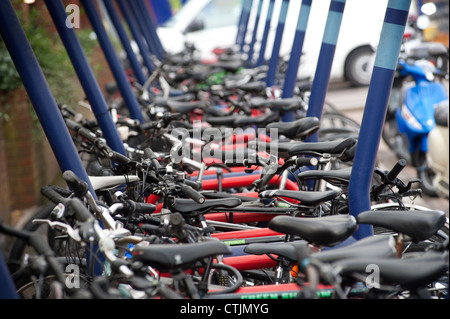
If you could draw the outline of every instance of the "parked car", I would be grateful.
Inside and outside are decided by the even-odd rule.
[[[189,0],[178,13],[163,25],[158,28],[158,34],[165,49],[169,52],[177,53],[181,51],[186,41],[194,44],[204,59],[213,58],[212,50],[216,47],[235,44],[238,21],[241,10],[241,0]],[[369,85],[375,54],[375,49],[379,41],[382,26],[388,0],[347,0],[345,8],[331,72],[331,79],[345,79],[357,86]],[[317,0],[312,2],[305,38],[299,71],[299,76],[313,78],[317,63],[329,8],[330,0]],[[280,52],[281,56],[288,59],[291,52],[301,1],[290,1]],[[281,0],[276,0],[271,25],[271,33],[269,37],[265,57],[269,60],[278,19],[278,15],[281,5]],[[252,34],[252,27],[258,2],[254,0],[247,35],[247,44]],[[262,33],[268,1],[264,1],[258,32]]]

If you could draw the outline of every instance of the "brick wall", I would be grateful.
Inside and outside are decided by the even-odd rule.
[[[11,212],[16,213],[42,203],[42,197],[40,193],[40,187],[55,182],[61,173],[53,152],[41,127],[32,116],[32,106],[25,89],[20,89],[8,97],[7,106],[0,101],[1,111],[7,114],[10,120],[0,123],[0,217],[7,221],[17,220],[20,216],[11,217]],[[98,45],[88,58],[100,87],[103,92],[105,84],[114,80],[113,76],[100,47]],[[64,5],[71,4],[78,4],[81,9],[81,28],[92,28],[79,0],[63,0]],[[32,6],[42,14],[42,20],[51,21],[49,14],[43,1],[38,1]],[[29,6],[18,0],[16,9],[29,10]],[[53,23],[48,23],[50,31],[56,33]],[[76,101],[65,101],[72,107],[76,107]],[[85,96],[81,91],[80,101]],[[79,86],[77,78],[73,84]]]
[[[10,214],[9,216],[10,208],[9,190],[8,179],[8,174],[6,162],[5,143],[3,136],[3,125],[0,119],[0,216],[6,223],[10,223]]]
[[[8,120],[2,121],[2,130],[0,134],[0,150],[2,187],[1,198],[5,199],[6,205],[1,208],[2,218],[6,221],[11,219],[10,212],[17,210],[24,210],[42,203],[42,197],[39,190],[42,186],[53,182],[60,172],[58,165],[44,133],[33,115],[32,106],[24,89],[20,89],[8,96],[7,106],[2,107],[3,111],[7,114]]]

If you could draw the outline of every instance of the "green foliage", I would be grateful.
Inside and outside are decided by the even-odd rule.
[[[65,48],[56,32],[50,32],[51,20],[47,21],[43,21],[41,12],[37,10],[31,10],[25,13],[21,10],[16,10],[16,12],[30,44],[40,65],[45,77],[56,100],[62,100],[67,103],[73,97],[75,93],[79,93],[79,88],[75,72]],[[22,86],[22,82],[19,76],[3,41],[0,36],[0,94],[7,94]],[[77,33],[79,40],[87,55],[91,52],[93,48],[97,43],[89,39],[90,30],[79,30]]]
[[[21,85],[21,80],[15,68],[11,58],[0,36],[0,92],[7,92],[11,91],[15,89]]]
[[[56,32],[50,32],[52,20],[45,21],[42,17],[42,12],[35,9],[25,11],[16,9],[16,13],[20,21],[28,40],[39,63],[52,93],[56,100],[62,103],[75,104],[84,97],[71,62],[65,48]],[[7,121],[7,115],[5,111],[10,107],[6,102],[8,95],[13,94],[15,90],[23,86],[22,81],[9,54],[9,53],[0,35],[0,117]],[[89,39],[90,30],[77,30],[78,37],[87,55],[88,55],[98,43]],[[23,8],[19,4],[16,8]],[[34,108],[30,111],[34,114]]]

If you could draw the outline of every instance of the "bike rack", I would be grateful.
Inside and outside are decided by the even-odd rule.
[[[383,25],[359,135],[359,141],[355,156],[349,189],[349,197],[350,213],[355,217],[361,212],[370,209],[370,185],[391,88],[411,0],[389,0]],[[22,29],[12,6],[8,1],[1,1],[0,6],[0,32],[15,64],[60,166],[63,171],[71,170],[92,188],[58,108],[35,56]],[[316,116],[320,118],[328,85],[333,58],[346,0],[332,0],[330,6],[312,90],[309,108],[307,116]],[[284,25],[289,2],[283,0],[272,57],[269,66],[269,70],[276,68]],[[101,19],[90,1],[82,0],[92,24],[101,42],[111,44],[101,24]],[[360,225],[354,236],[356,240],[372,235],[372,227],[368,225]],[[148,11],[142,12],[135,17],[138,22],[146,15],[150,17]],[[134,9],[139,11],[139,5],[146,5],[141,1],[133,3]],[[148,25],[138,23],[142,31],[148,29]],[[73,54],[81,55],[76,48],[68,50]],[[118,59],[110,68],[120,66]],[[78,41],[66,41],[74,47]],[[112,46],[103,50],[108,52],[113,50]],[[66,20],[54,19],[56,24]],[[297,23],[306,25],[307,21],[303,20]],[[273,83],[268,74],[268,85]],[[79,62],[79,72],[84,62]],[[119,79],[127,79],[123,73]],[[85,71],[84,76],[89,76],[90,72]],[[298,35],[297,42],[302,38]],[[303,13],[301,9],[299,20]],[[69,31],[65,36],[69,37]],[[119,6],[122,1],[118,0]]]
[[[127,58],[139,83],[143,86],[145,83],[147,78],[143,71],[142,66],[138,60],[131,46],[130,41],[126,32],[123,26],[119,16],[115,8],[112,0],[103,0],[103,2],[116,31],[127,56]]]
[[[76,72],[84,91],[90,103],[93,112],[100,126],[109,146],[114,150],[124,155],[126,152],[117,130],[109,113],[107,105],[87,59],[75,32],[73,29],[66,26],[66,22],[67,16],[63,4],[59,1],[51,1],[45,0],[45,3],[61,39],[71,60],[73,66]]]
[[[278,23],[276,32],[274,42],[272,49],[272,54],[269,62],[266,80],[266,85],[268,88],[272,87],[275,83],[275,78],[279,60],[281,43],[284,30],[287,13],[289,4],[289,0],[283,0],[282,2],[278,19]]]
[[[0,1],[0,33],[3,39],[26,90],[55,156],[60,167],[61,171],[72,170],[78,177],[86,182],[95,197],[95,193],[67,128],[37,59],[29,43],[24,31],[12,6],[10,1]]]
[[[0,299],[18,299],[14,283],[13,282],[8,268],[3,256],[2,252],[0,250],[0,279],[2,283],[2,285],[0,285]]]
[[[275,0],[270,0],[266,16],[266,20],[265,22],[263,35],[261,41],[259,55],[256,65],[257,67],[261,66],[265,64],[265,54],[267,43],[267,41],[270,29],[271,21],[272,19]]]
[[[150,58],[151,51],[149,49],[146,45],[143,40],[143,35],[142,35],[139,27],[136,23],[134,17],[133,19],[133,14],[128,2],[124,2],[124,0],[116,0],[117,3],[127,23],[131,33],[139,49],[141,56],[149,74],[150,74],[155,70],[155,66],[153,62]]]
[[[136,10],[135,15],[139,16],[139,14],[142,18],[141,20],[143,24],[142,25],[144,32],[147,31],[154,45],[156,56],[161,60],[163,60],[165,56],[165,52],[156,31],[155,25],[153,24],[153,20],[146,5],[143,0],[137,0],[135,1],[131,1],[130,4],[135,5]]]
[[[247,55],[248,55],[247,60],[247,66],[250,67],[254,66],[253,56],[254,54],[254,45],[256,41],[257,37],[257,33],[262,9],[263,1],[265,0],[259,0],[257,11],[254,24],[251,41],[249,45],[249,49]]]
[[[162,59],[158,52],[156,48],[156,43],[155,45],[154,40],[149,33],[149,31],[145,25],[144,19],[141,14],[136,2],[132,1],[132,2],[127,1],[127,4],[129,8],[133,18],[139,30],[141,35],[145,41],[145,42],[150,53],[152,55],[158,58],[158,59]]]
[[[343,13],[345,6],[346,0],[332,0],[330,5],[321,47],[315,73],[311,90],[311,93],[308,107],[307,116],[314,116],[320,119],[322,115],[325,98],[328,88],[331,71],[336,45],[340,30]],[[318,133],[314,133],[307,141],[312,142],[318,142]]]
[[[144,4],[144,10],[142,12],[141,1],[128,1],[127,3],[131,11],[139,29],[144,39],[151,54],[155,55],[161,61],[164,57],[164,52],[162,51],[162,47],[159,46],[157,42],[160,39],[155,39],[155,34],[151,32],[154,28],[151,22],[145,19],[150,19],[149,13],[146,18],[144,15],[147,9]]]
[[[143,116],[139,105],[128,80],[123,67],[116,53],[104,27],[100,16],[96,9],[95,5],[92,1],[80,0],[85,9],[86,13],[99,41],[100,45],[116,81],[122,96],[130,112],[131,117],[142,123],[144,122]]]
[[[297,25],[294,39],[286,73],[282,96],[284,98],[289,98],[293,96],[295,84],[297,79],[299,66],[302,53],[304,40],[307,26],[309,18],[311,8],[312,0],[303,0],[301,4]],[[294,116],[293,112],[287,112],[283,117],[283,121],[288,122],[294,120]]]
[[[350,213],[355,217],[360,213],[366,210],[370,210],[370,186],[376,158],[388,104],[389,97],[397,64],[398,57],[406,23],[408,17],[411,0],[389,0],[383,24],[371,79],[364,111],[358,140],[359,140],[355,155],[349,187],[349,203]],[[354,237],[360,239],[372,235],[373,231],[371,225],[359,225],[359,229],[355,232]]]
[[[250,13],[253,1],[254,0],[243,0],[242,9],[240,17],[238,26],[238,30],[236,38],[236,43],[239,47],[240,48],[240,52],[243,53],[245,44],[245,39],[247,32]]]
[[[172,13],[170,5],[168,1],[169,0],[149,0],[149,4],[150,4],[153,10],[157,24],[158,25],[165,22],[166,21],[172,16]]]

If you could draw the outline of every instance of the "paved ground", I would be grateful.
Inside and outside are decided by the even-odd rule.
[[[368,87],[358,88],[351,87],[346,83],[331,83],[327,95],[326,99],[335,106],[357,122],[361,123],[363,117],[365,104],[368,91]],[[416,198],[414,201],[415,204],[427,207],[432,209],[443,210],[449,217],[449,200],[441,198],[431,198],[423,194],[422,198]],[[378,151],[378,159],[382,169],[390,169],[396,163],[397,159],[393,153],[381,139]],[[406,167],[399,176],[402,180],[407,181],[416,178],[415,170],[411,167]]]

